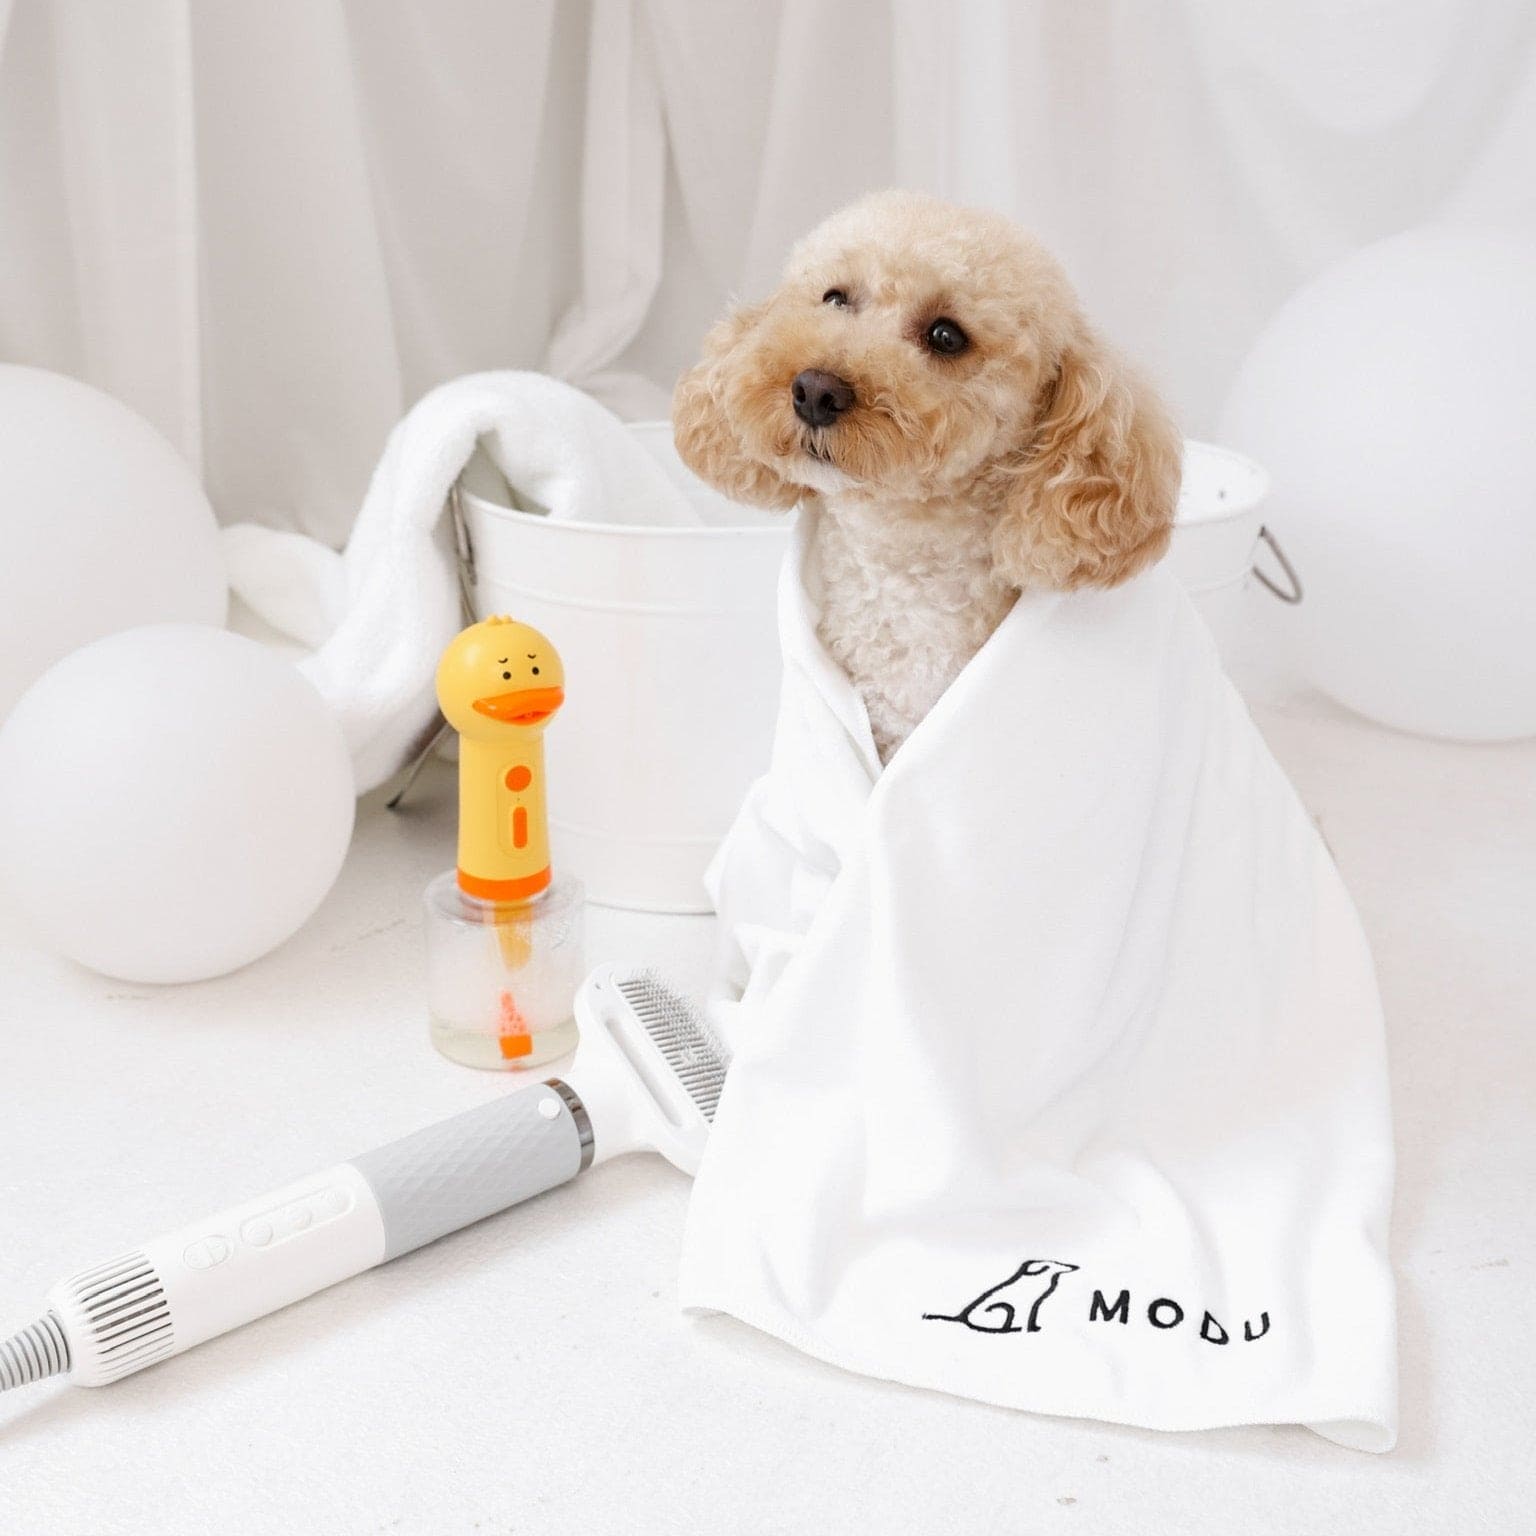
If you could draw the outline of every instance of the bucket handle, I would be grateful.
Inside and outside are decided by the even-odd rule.
[[[1277,562],[1284,577],[1288,584],[1288,588],[1280,586],[1255,563],[1252,569],[1257,580],[1277,598],[1288,605],[1299,604],[1303,599],[1304,591],[1301,581],[1293,565],[1286,555],[1272,531],[1266,526],[1261,526],[1258,539],[1267,546]]]
[[[465,623],[474,622],[473,590],[476,579],[475,553],[464,514],[458,478],[449,487],[447,499],[455,546],[457,574]]]

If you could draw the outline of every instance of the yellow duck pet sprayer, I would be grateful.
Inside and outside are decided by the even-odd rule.
[[[564,673],[559,655],[546,636],[506,616],[496,616],[467,627],[446,647],[435,679],[440,708],[460,737],[458,867],[439,876],[428,889],[429,992],[434,1044],[450,1058],[476,1067],[519,1068],[537,1065],[569,1050],[576,1041],[570,1003],[582,970],[582,893],[579,881],[553,875],[549,845],[543,731],[564,701]]]

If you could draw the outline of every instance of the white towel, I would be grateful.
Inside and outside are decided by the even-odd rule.
[[[1114,592],[1025,596],[882,773],[860,700],[817,641],[809,513],[788,560],[779,603],[786,672],[772,770],[753,789],[710,874],[727,939],[723,1019],[736,1055],[690,1207],[681,1284],[684,1305],[726,1311],[818,1357],[858,1372],[1013,1407],[1167,1429],[1300,1422],[1345,1445],[1385,1451],[1396,1438],[1394,1289],[1385,1249],[1393,1164],[1382,1023],[1369,955],[1355,913],[1318,835],[1222,672],[1208,633],[1172,577],[1158,569]]]
[[[427,394],[392,431],[343,555],[296,535],[241,524],[226,531],[225,546],[233,589],[263,620],[319,648],[300,665],[337,713],[350,749],[359,793],[394,775],[423,743],[437,716],[432,680],[439,655],[462,623],[452,530],[443,514],[448,492],[480,443],[523,504],[571,521],[689,524],[700,520],[679,490],[613,414],[574,387],[533,372],[494,372],[462,377]]]

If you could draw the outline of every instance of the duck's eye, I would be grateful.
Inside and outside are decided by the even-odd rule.
[[[512,675],[510,671],[504,671],[502,674],[504,680],[510,680]]]
[[[540,669],[536,665],[531,669],[532,675],[537,676],[540,674]]]
[[[834,287],[827,290],[822,297],[822,303],[831,305],[835,307],[847,307],[849,302],[847,293],[844,289]]]
[[[948,318],[939,318],[930,325],[924,335],[924,342],[930,350],[939,355],[952,356],[963,352],[969,344],[969,338],[958,324]]]

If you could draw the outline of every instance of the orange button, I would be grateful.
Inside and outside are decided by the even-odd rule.
[[[514,791],[521,791],[527,789],[531,783],[532,777],[531,770],[522,764],[509,769],[505,777],[505,782],[508,788]]]

